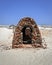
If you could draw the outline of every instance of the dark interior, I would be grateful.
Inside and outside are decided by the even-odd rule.
[[[22,30],[23,34],[23,43],[26,44],[32,44],[32,28],[29,26],[24,26]],[[30,30],[27,30],[28,29]],[[28,33],[29,33],[29,34],[28,35]]]

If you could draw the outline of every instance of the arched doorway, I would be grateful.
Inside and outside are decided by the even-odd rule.
[[[26,25],[25,25],[22,30],[23,36],[23,43],[26,44],[32,44],[32,28],[30,26]]]

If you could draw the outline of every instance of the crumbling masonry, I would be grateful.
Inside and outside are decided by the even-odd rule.
[[[15,29],[15,30],[12,43],[12,48],[18,48],[18,45],[21,44],[36,44],[34,43],[39,44],[41,45],[42,41],[41,35],[38,27],[36,23],[33,19],[29,17],[24,17],[26,18],[22,18],[17,25]],[[25,33],[26,31],[27,35],[26,37]],[[29,34],[29,39],[28,36],[28,32]],[[27,29],[29,30],[26,30]]]

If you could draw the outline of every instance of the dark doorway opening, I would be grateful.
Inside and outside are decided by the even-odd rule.
[[[32,44],[32,28],[29,26],[25,25],[22,30],[23,36],[23,43],[26,44]]]

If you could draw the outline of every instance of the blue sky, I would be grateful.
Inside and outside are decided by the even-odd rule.
[[[16,25],[21,18],[25,17],[29,17],[33,18],[36,22],[36,23],[42,25],[40,24],[52,25],[52,0],[0,0],[0,25],[9,25],[13,24]]]

